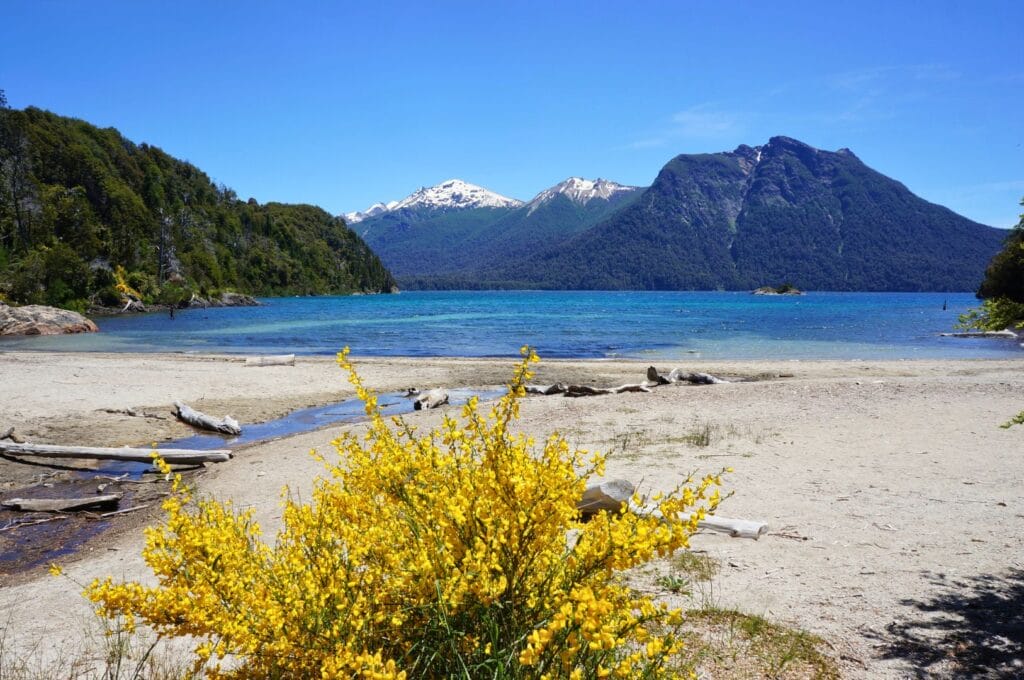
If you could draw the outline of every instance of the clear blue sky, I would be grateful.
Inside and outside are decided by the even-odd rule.
[[[32,105],[119,129],[133,141],[151,143],[193,163],[246,198],[315,203],[337,214],[401,196],[454,176],[523,200],[572,174],[646,186],[675,154],[727,150],[781,133],[829,150],[848,146],[867,163],[925,197],[983,223],[1005,227],[1016,223],[1024,190],[1024,1],[988,2],[600,2],[437,2],[91,1],[6,0],[0,8],[0,85],[15,108]]]

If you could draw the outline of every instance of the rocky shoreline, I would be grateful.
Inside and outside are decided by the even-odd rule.
[[[12,306],[0,302],[0,336],[29,336],[58,335],[100,331],[95,323],[80,313],[59,308],[41,305]],[[224,292],[219,297],[203,298],[194,295],[188,302],[176,305],[162,304],[145,305],[141,300],[132,299],[122,307],[92,306],[88,309],[90,316],[113,316],[132,313],[170,312],[175,309],[247,306],[258,306],[262,304],[251,296],[232,292]]]
[[[167,312],[173,309],[208,308],[215,307],[261,306],[260,302],[250,295],[232,292],[224,292],[218,297],[203,298],[196,295],[186,302],[175,304],[156,303],[146,304],[139,300],[132,299],[122,307],[94,305],[90,306],[89,311],[90,315],[101,316],[114,316],[124,314],[141,313]]]

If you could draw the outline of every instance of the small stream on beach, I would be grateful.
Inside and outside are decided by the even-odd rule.
[[[367,419],[363,403],[355,397],[326,405],[299,409],[279,418],[261,423],[243,425],[241,434],[235,437],[215,434],[203,433],[162,443],[156,448],[198,450],[223,449],[235,450],[256,443],[316,430],[328,426],[360,422]],[[153,469],[151,465],[136,463],[111,461],[82,474],[109,476],[127,474],[132,480]],[[378,395],[378,402],[382,414],[386,416],[402,415],[413,411],[413,401],[403,392],[389,392]],[[448,390],[450,405],[461,405],[466,403],[470,397],[477,396],[482,401],[496,399],[505,393],[505,388],[490,387],[477,389],[461,388]]]
[[[86,542],[114,526],[113,520],[94,513],[69,513],[66,520],[50,521],[34,524],[30,522],[52,518],[40,513],[18,513],[0,510],[0,531],[5,532],[7,540],[0,551],[0,573],[20,573],[50,562],[80,549]],[[233,437],[210,434],[199,434],[163,443],[156,450],[172,448],[194,450],[225,449],[234,450],[254,444],[337,425],[367,421],[363,403],[358,398],[349,398],[339,402],[295,410],[280,418],[261,423],[242,425],[242,435]],[[42,484],[19,490],[18,495],[22,497],[68,498],[96,492],[96,482],[108,480],[107,486],[116,486],[118,482],[112,478],[138,482],[155,469],[150,464],[114,461],[104,461],[94,469],[74,471],[71,481],[47,485]],[[384,416],[402,415],[413,411],[413,400],[400,391],[378,394],[380,410]],[[465,404],[473,395],[484,401],[494,400],[504,394],[506,388],[488,387],[477,389],[461,388],[448,390],[450,404],[454,406]],[[130,508],[136,495],[131,485],[123,490],[120,508]]]

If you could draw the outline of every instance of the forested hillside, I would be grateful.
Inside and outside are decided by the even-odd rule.
[[[240,200],[230,188],[215,184],[199,169],[147,144],[134,144],[113,128],[101,129],[88,123],[34,108],[10,110],[0,94],[0,295],[18,303],[41,303],[82,309],[90,305],[115,305],[124,297],[115,284],[127,284],[148,301],[181,302],[195,293],[205,297],[227,289],[257,295],[387,292],[395,286],[393,278],[369,247],[339,219],[316,207]]]

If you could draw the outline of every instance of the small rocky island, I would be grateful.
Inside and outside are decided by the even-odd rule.
[[[785,283],[777,287],[769,286],[763,286],[752,291],[752,294],[757,295],[802,295],[805,293],[789,283]]]

